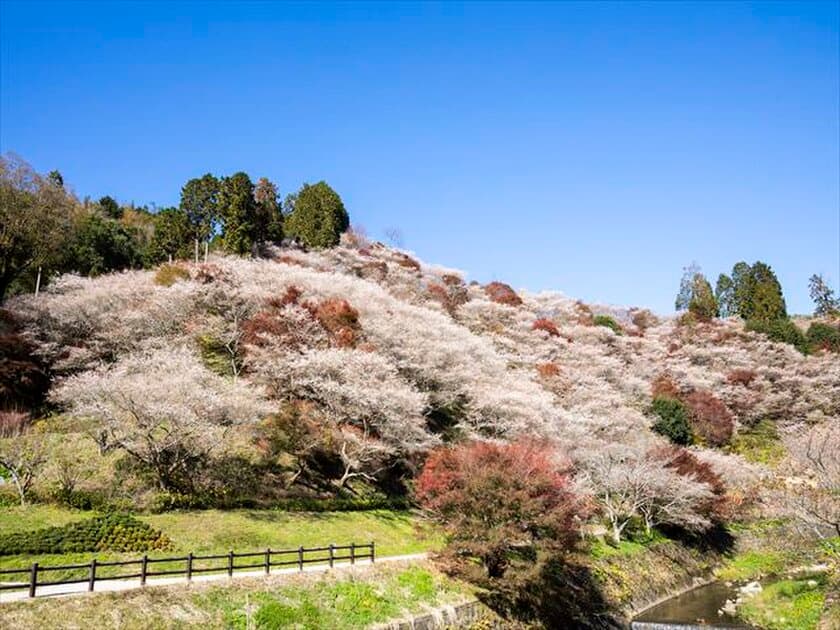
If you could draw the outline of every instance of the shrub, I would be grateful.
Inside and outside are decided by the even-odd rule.
[[[534,321],[532,325],[532,330],[539,330],[547,332],[551,336],[556,337],[561,335],[556,325],[550,320],[545,318],[541,318]]]
[[[421,271],[421,266],[419,262],[413,258],[405,254],[397,252],[395,255],[397,264],[402,267],[415,271]]]
[[[551,378],[559,376],[561,374],[561,370],[559,366],[551,361],[546,363],[541,363],[536,366],[537,371],[541,377],[546,378]]]
[[[484,287],[484,291],[490,300],[497,303],[515,307],[522,304],[522,300],[510,286],[504,283],[495,281],[488,284]]]
[[[469,298],[466,290],[462,283],[447,283],[444,279],[444,284],[434,283],[430,283],[427,289],[429,296],[443,306],[446,311],[454,315],[458,307],[467,302]]]
[[[650,410],[657,418],[651,428],[656,432],[668,438],[674,443],[680,445],[687,445],[691,443],[693,438],[691,428],[688,421],[688,412],[684,404],[675,398],[663,396],[654,398]]]
[[[679,399],[680,395],[680,391],[678,386],[670,375],[666,373],[664,373],[657,376],[652,383],[651,388],[651,393],[654,398],[664,397],[667,398]]]
[[[577,519],[581,512],[580,503],[570,489],[570,476],[567,467],[557,464],[557,453],[547,445],[525,441],[507,444],[476,442],[436,450],[431,453],[416,483],[416,495],[420,505],[442,522],[449,538],[449,550],[457,567],[469,571],[473,559],[479,559],[489,578],[502,578],[514,559],[532,559],[539,549],[561,552],[573,546],[577,533]]]
[[[808,344],[812,350],[823,350],[833,352],[840,352],[840,328],[821,322],[812,322],[807,331],[806,336]]]
[[[168,287],[179,281],[189,279],[190,275],[188,269],[181,265],[175,264],[162,264],[157,270],[154,276],[154,282],[158,285]]]
[[[726,379],[729,384],[736,385],[741,385],[747,388],[757,376],[756,370],[748,369],[736,369],[727,374]]]
[[[732,436],[734,425],[732,414],[723,402],[708,391],[696,391],[685,397],[685,403],[689,410],[691,423],[694,430],[706,443],[712,446],[722,446],[729,442]]]
[[[614,331],[617,335],[621,335],[623,333],[622,328],[615,319],[610,316],[606,315],[595,315],[593,319],[593,324],[596,326],[601,326],[606,327]]]
[[[642,334],[649,328],[659,325],[659,320],[649,309],[641,309],[639,310],[632,310],[631,322],[637,327]]]
[[[760,333],[765,335],[772,340],[778,342],[792,345],[805,355],[808,351],[808,342],[805,336],[792,320],[785,318],[766,321],[755,319],[747,321],[746,326],[747,330]]]
[[[33,554],[56,554],[76,552],[113,551],[137,551],[164,550],[172,548],[172,543],[165,535],[126,513],[111,513],[91,519],[71,523],[58,527],[52,527],[26,532],[16,532],[0,536],[0,555]]]
[[[344,299],[330,298],[321,302],[314,310],[315,317],[320,324],[331,336],[338,347],[350,347],[354,346],[361,328],[359,321],[359,313]]]

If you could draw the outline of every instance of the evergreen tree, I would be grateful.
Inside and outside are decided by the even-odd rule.
[[[118,222],[95,214],[90,214],[81,220],[65,253],[64,270],[90,276],[140,266],[141,256],[134,234]]]
[[[283,217],[278,196],[277,186],[263,176],[258,182],[254,189],[254,198],[256,205],[256,211],[254,223],[254,241],[259,244],[270,242],[279,243],[283,238]]]
[[[740,261],[733,266],[732,274],[733,294],[733,305],[734,309],[732,314],[737,314],[743,317],[743,314],[747,308],[747,304],[749,300],[751,267],[746,262]]]
[[[198,244],[209,240],[215,229],[218,219],[218,208],[219,180],[209,173],[201,177],[189,180],[182,189],[180,207],[186,214],[192,233],[195,245],[196,259],[198,255]]]
[[[304,184],[295,197],[293,210],[286,220],[286,231],[292,236],[299,238],[305,245],[316,248],[332,247],[338,244],[340,236],[349,226],[349,216],[338,194],[326,183],[322,181],[313,185]]]
[[[747,320],[770,321],[787,318],[786,306],[780,283],[770,266],[758,260],[750,269],[747,281],[745,293],[747,297],[745,303],[741,305],[740,315]]]
[[[173,207],[159,210],[154,216],[154,232],[147,256],[148,262],[152,264],[167,261],[170,256],[174,259],[186,259],[192,255],[193,233],[186,213],[179,209]]]
[[[226,251],[242,255],[251,252],[254,241],[257,202],[254,198],[254,186],[248,175],[242,171],[231,176],[222,179],[219,191],[218,202],[218,209],[222,224],[222,242]]]
[[[729,317],[738,313],[735,301],[735,287],[732,278],[725,274],[720,274],[717,281],[715,291],[715,296],[718,304],[719,312],[721,317]]]

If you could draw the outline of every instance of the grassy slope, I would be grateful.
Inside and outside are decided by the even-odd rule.
[[[168,535],[175,545],[175,551],[149,553],[151,558],[191,551],[198,553],[224,553],[232,549],[236,551],[255,551],[271,547],[277,549],[296,548],[300,545],[311,546],[376,541],[378,555],[406,554],[438,549],[442,541],[441,535],[412,513],[381,510],[361,512],[293,513],[269,510],[240,510],[226,511],[209,510],[203,511],[174,512],[157,515],[142,515],[137,517]],[[65,509],[53,506],[34,506],[0,509],[0,534],[61,524],[89,518],[95,513]],[[0,568],[26,567],[36,560],[45,565],[70,564],[88,562],[94,554],[90,553],[0,556]],[[129,553],[96,553],[99,560],[132,559],[141,556],[139,552]],[[103,568],[101,574],[114,573],[107,568]],[[161,564],[158,569],[171,568]]]
[[[271,628],[292,627],[312,629],[330,628],[338,630],[365,627],[426,609],[470,599],[470,590],[438,573],[427,563],[407,567],[398,565],[358,568],[351,573],[345,571],[319,575],[296,575],[282,579],[244,579],[221,585],[195,583],[189,586],[147,588],[117,593],[106,593],[85,597],[46,599],[8,604],[0,606],[0,627],[28,629],[46,627],[73,628],[123,627],[128,628]]]

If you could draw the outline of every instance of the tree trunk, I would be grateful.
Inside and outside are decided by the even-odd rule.
[[[209,245],[209,241],[205,241],[204,248],[204,263],[206,264],[208,259]]]
[[[198,264],[199,260],[199,241],[197,237],[194,242],[195,263]]]
[[[38,268],[35,287],[35,296],[37,297],[39,293],[41,281],[42,268],[40,265]]]

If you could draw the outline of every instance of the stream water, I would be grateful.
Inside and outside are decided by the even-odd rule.
[[[717,613],[728,599],[735,599],[737,589],[722,582],[713,582],[667,600],[647,610],[635,618],[630,626],[634,630],[657,630],[703,628],[716,628],[747,629],[752,627],[735,617]]]

